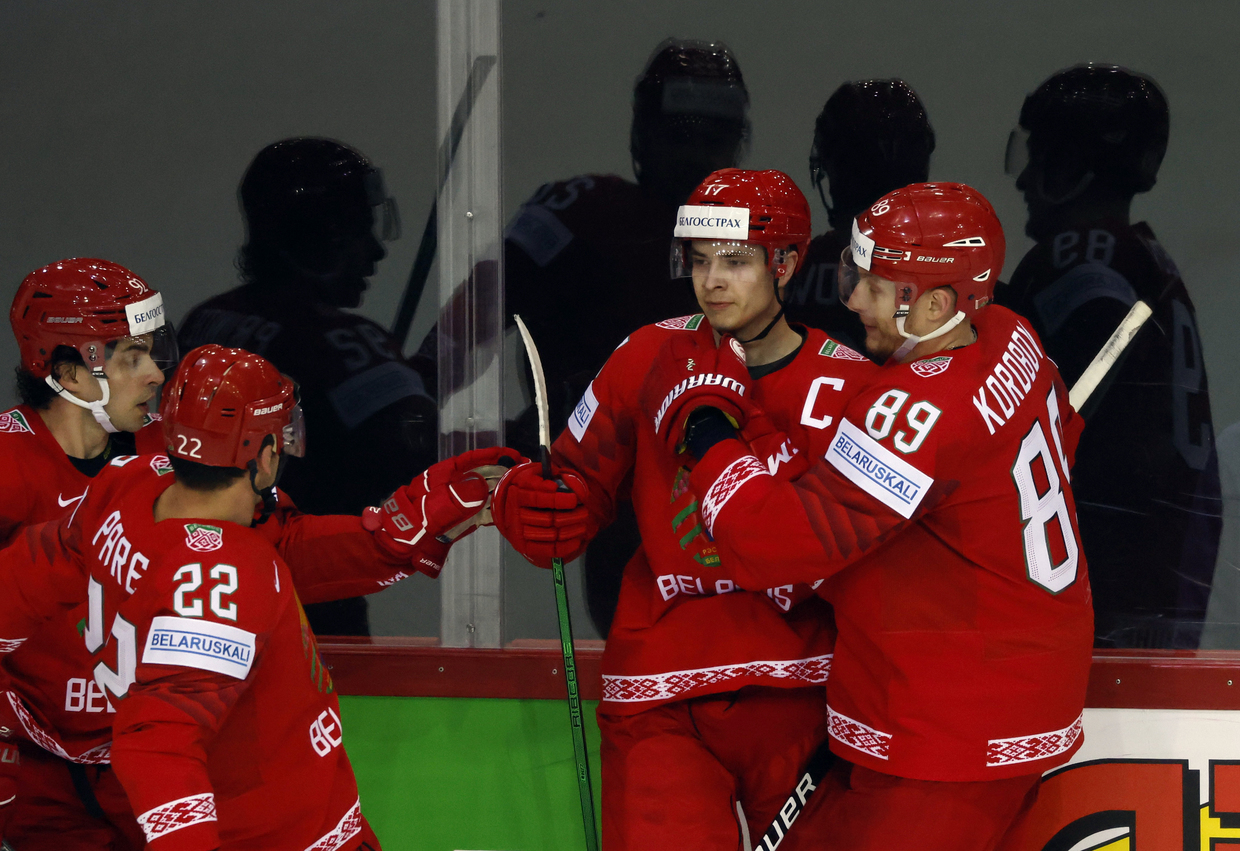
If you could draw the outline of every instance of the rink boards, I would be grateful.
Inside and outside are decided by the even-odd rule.
[[[558,643],[528,641],[506,650],[450,650],[390,639],[386,644],[324,644],[323,653],[341,694],[346,744],[358,777],[364,810],[388,851],[552,851],[582,848],[580,816]],[[1225,851],[1240,848],[1240,654],[1141,651],[1140,655],[1116,652],[1096,656],[1084,720],[1085,744],[1068,766],[1048,774],[1036,810],[1018,841],[1018,851]],[[588,735],[596,800],[598,796],[598,733],[592,717],[599,691],[599,643],[584,642],[578,653],[583,695],[588,701]]]

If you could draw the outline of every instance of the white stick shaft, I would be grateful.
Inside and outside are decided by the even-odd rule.
[[[1112,367],[1153,312],[1151,307],[1145,301],[1137,301],[1071,389],[1069,399],[1070,403],[1075,410],[1079,411],[1108,373]]]

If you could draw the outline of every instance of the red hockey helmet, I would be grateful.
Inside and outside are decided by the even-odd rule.
[[[890,192],[853,220],[851,246],[843,251],[839,271],[840,297],[847,302],[863,270],[896,283],[897,316],[904,316],[922,293],[938,287],[951,286],[957,293],[957,309],[962,319],[971,316],[991,301],[995,284],[1005,259],[1005,241],[1001,224],[992,206],[981,194],[967,185],[955,183],[920,183]]]
[[[102,259],[76,258],[54,263],[30,273],[19,286],[10,311],[10,320],[19,348],[22,368],[40,378],[49,377],[54,350],[59,346],[71,347],[80,353],[87,367],[98,377],[102,377],[110,347],[123,338],[153,335],[151,357],[164,369],[172,368],[177,362],[175,338],[165,320],[162,296],[137,275],[120,265]]]
[[[300,457],[304,454],[305,434],[296,384],[262,357],[243,350],[208,343],[189,352],[165,389],[161,413],[168,455],[211,466],[245,468],[255,459],[266,435],[276,435],[276,452]]]
[[[809,206],[803,194],[791,178],[779,170],[758,171],[729,168],[715,171],[701,183],[678,212],[672,251],[672,278],[692,276],[687,249],[692,240],[730,241],[756,244],[765,247],[769,268],[777,279],[787,272],[786,255],[789,249],[797,251],[800,261],[804,260],[811,236],[811,219]]]

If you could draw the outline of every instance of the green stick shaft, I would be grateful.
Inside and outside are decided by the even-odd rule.
[[[578,686],[570,616],[563,561],[556,557],[552,562],[552,570],[556,595],[557,611],[568,697],[568,702],[580,799],[587,851],[598,851],[599,843],[597,834],[594,801],[588,763],[583,716]]]

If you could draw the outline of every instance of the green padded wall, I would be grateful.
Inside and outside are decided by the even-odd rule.
[[[341,696],[344,741],[357,777],[363,811],[381,840],[384,851],[580,851],[584,845],[567,705],[565,701]],[[596,702],[585,704],[587,742],[597,810],[599,793],[599,736],[594,714]]]

